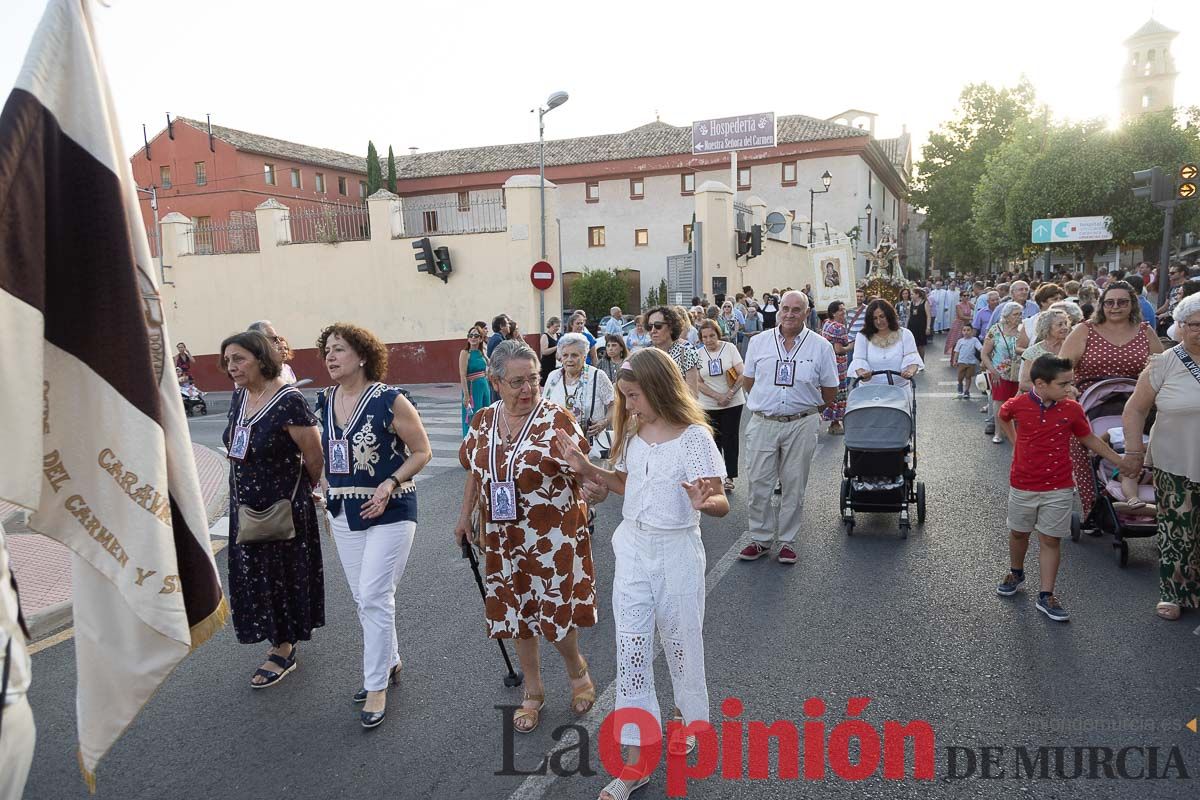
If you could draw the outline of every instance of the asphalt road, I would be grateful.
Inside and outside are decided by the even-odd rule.
[[[906,780],[884,779],[882,766],[864,781],[845,780],[828,767],[823,780],[767,780],[713,778],[688,784],[688,797],[939,798],[1194,798],[1200,795],[1200,736],[1183,728],[1200,710],[1194,614],[1169,624],[1154,617],[1157,561],[1153,540],[1134,540],[1129,567],[1120,569],[1106,538],[1067,543],[1058,591],[1073,621],[1058,625],[1035,610],[1030,582],[1016,598],[999,599],[993,589],[1007,567],[1004,509],[1009,448],[984,437],[977,403],[957,402],[938,339],[920,388],[919,471],[929,490],[928,521],[901,541],[894,515],[861,515],[849,538],[837,522],[842,439],[822,435],[807,495],[799,564],[736,561],[746,524],[745,491],[739,486],[728,518],[703,522],[708,562],[706,636],[707,670],[714,725],[722,723],[721,701],[736,696],[745,706],[739,721],[805,721],[804,700],[823,697],[827,733],[844,720],[848,697],[871,698],[861,718],[881,733],[886,721],[926,720],[936,735],[933,780],[914,780],[910,757]],[[502,686],[503,669],[495,643],[485,638],[475,582],[450,537],[463,483],[458,469],[437,461],[419,488],[419,534],[398,593],[398,627],[405,667],[382,728],[362,731],[350,695],[360,686],[360,632],[334,548],[326,542],[327,625],[299,648],[299,669],[276,687],[259,693],[246,685],[266,648],[238,645],[229,626],[182,663],[100,766],[97,797],[129,800],[156,798],[594,798],[607,779],[597,753],[595,730],[611,706],[611,690],[582,722],[571,715],[565,670],[551,647],[543,650],[548,701],[540,729],[513,742],[513,766],[531,771],[550,750],[569,746],[577,733],[555,740],[557,726],[580,722],[587,729],[590,776],[501,776],[507,714],[494,707],[519,703],[520,691]],[[87,796],[75,766],[74,649],[65,642],[35,654],[31,699],[38,725],[37,751],[26,797],[41,800]],[[619,498],[600,507],[594,560],[601,601],[600,623],[580,638],[600,692],[610,688],[616,671],[611,603],[612,553],[606,541],[620,518]],[[1157,747],[1157,773],[1178,762],[1165,780],[1086,777],[1097,751],[1082,753],[1084,777],[1073,779],[1073,747]],[[1066,778],[1013,779],[1016,748],[1066,747]],[[450,458],[456,444],[456,405],[424,402],[439,458]],[[974,776],[950,779],[948,748],[972,748],[977,758]],[[982,779],[984,747],[1005,748],[995,754],[1006,778]],[[224,415],[192,422],[198,440],[210,442]],[[662,767],[639,798],[664,796],[667,786]],[[670,708],[669,680],[661,658],[656,666],[660,699]],[[1126,773],[1145,770],[1146,750],[1128,753]]]

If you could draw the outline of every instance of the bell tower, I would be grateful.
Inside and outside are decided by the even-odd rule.
[[[1152,18],[1124,42],[1127,54],[1120,84],[1121,102],[1121,116],[1123,120],[1173,107],[1175,82],[1178,74],[1169,48],[1171,42],[1178,34]]]

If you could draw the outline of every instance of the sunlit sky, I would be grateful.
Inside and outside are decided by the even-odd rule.
[[[1122,42],[1151,16],[1180,33],[1171,46],[1179,74],[1175,104],[1200,106],[1200,5],[1194,0],[1103,2],[993,2],[721,3],[609,2],[602,5],[524,0],[444,3],[282,0],[111,0],[111,8],[96,5],[95,18],[128,153],[140,146],[144,122],[152,137],[165,123],[164,112],[201,119],[210,112],[215,124],[364,155],[368,138],[399,153],[537,140],[535,106],[557,88],[570,92],[570,101],[546,117],[548,139],[624,131],[656,119],[682,126],[695,119],[763,111],[828,118],[850,107],[876,112],[880,137],[898,135],[906,124],[918,149],[930,132],[953,113],[961,87],[972,81],[1012,85],[1024,73],[1058,118],[1117,117],[1117,82],[1126,57]],[[0,0],[0,84],[11,87],[46,0]]]

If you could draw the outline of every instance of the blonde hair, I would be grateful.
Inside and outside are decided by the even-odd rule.
[[[656,348],[644,348],[633,354],[618,372],[617,383],[626,382],[635,384],[643,390],[646,400],[654,414],[671,426],[682,427],[697,425],[712,433],[706,414],[696,401],[684,380],[676,363],[664,352]],[[613,444],[610,455],[611,463],[616,463],[620,458],[630,437],[637,433],[637,424],[626,410],[624,396],[618,387],[613,415],[614,423]]]
[[[682,306],[672,306],[671,309],[679,320],[681,329],[678,339],[682,339],[686,337],[688,333],[694,327],[692,323],[689,311]]]

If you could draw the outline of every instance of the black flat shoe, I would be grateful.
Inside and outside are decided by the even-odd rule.
[[[382,723],[386,717],[386,709],[375,712],[368,712],[364,711],[360,712],[360,718],[362,727],[368,729],[376,727]]]
[[[399,674],[402,667],[402,661],[396,664],[392,669],[389,676],[389,684],[393,685],[398,684]],[[360,688],[360,690],[354,694],[352,699],[354,703],[363,703],[366,701],[368,692],[365,688]]]

